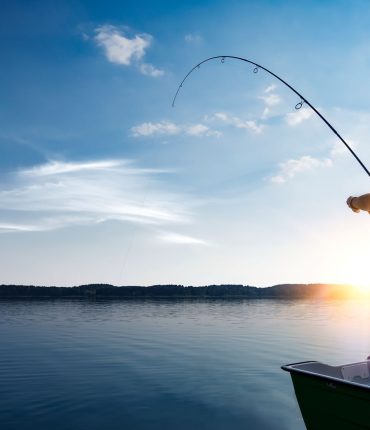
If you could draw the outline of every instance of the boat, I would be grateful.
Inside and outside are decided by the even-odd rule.
[[[315,361],[308,361],[290,364],[282,366],[283,370],[290,372],[296,396],[307,430],[347,430],[370,429],[370,356],[366,361],[336,366],[331,366]]]

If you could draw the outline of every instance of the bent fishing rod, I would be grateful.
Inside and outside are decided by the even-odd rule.
[[[295,109],[298,110],[305,104],[311,108],[331,130],[340,140],[346,147],[361,166],[370,178],[370,172],[355,152],[344,139],[322,114],[299,92],[292,86],[276,74],[271,71],[265,67],[252,61],[242,57],[227,55],[220,55],[216,56],[210,57],[202,61],[196,65],[189,71],[181,82],[177,90],[173,99],[172,106],[173,108],[179,93],[184,83],[187,79],[195,70],[199,69],[201,65],[212,60],[220,59],[223,64],[227,58],[230,59],[242,61],[254,65],[253,73],[258,73],[259,69],[261,69],[271,75],[282,83],[298,96],[301,100],[295,105]]]

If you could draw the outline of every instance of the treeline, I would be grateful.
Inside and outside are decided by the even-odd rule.
[[[357,295],[357,291],[352,286],[321,284],[285,284],[262,288],[240,285],[211,285],[198,287],[178,285],[155,285],[146,287],[140,286],[125,286],[119,287],[107,284],[91,284],[72,287],[27,286],[19,285],[0,285],[0,298],[252,298],[290,298],[294,299],[303,298],[342,298]]]

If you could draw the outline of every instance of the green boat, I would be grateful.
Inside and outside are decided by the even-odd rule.
[[[370,429],[370,359],[366,361],[338,366],[331,366],[315,361],[308,361],[281,366],[283,370],[290,372],[299,406],[307,429],[312,430],[345,430]]]

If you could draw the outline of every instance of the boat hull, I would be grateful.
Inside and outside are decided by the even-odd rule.
[[[299,405],[307,430],[327,430],[331,429],[340,430],[347,430],[370,429],[370,390],[366,387],[361,387],[320,375],[313,375],[293,371],[295,370],[284,368],[290,372],[294,387],[295,392]]]

